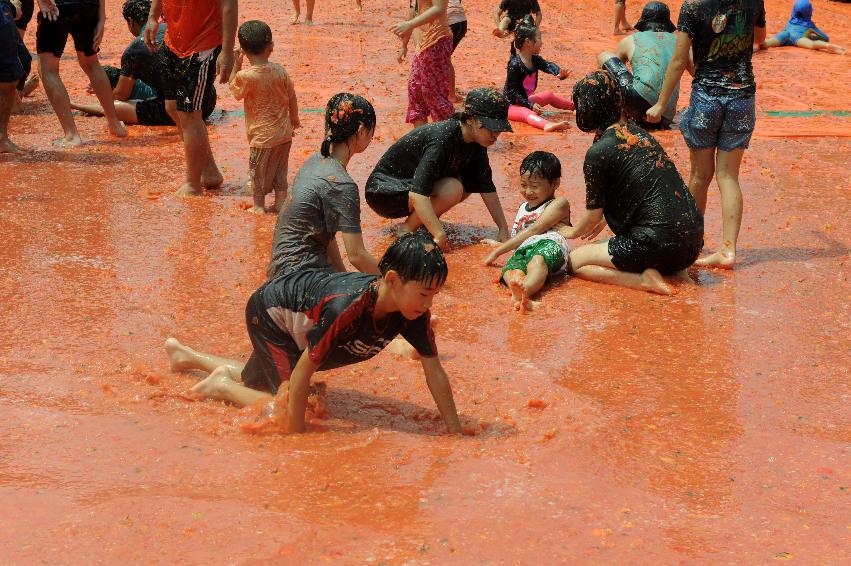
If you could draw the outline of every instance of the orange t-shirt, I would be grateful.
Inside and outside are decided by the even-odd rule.
[[[290,141],[293,133],[291,114],[297,112],[297,103],[292,80],[282,66],[276,63],[269,63],[264,65],[254,66],[239,71],[230,83],[231,94],[238,100],[244,98],[245,118],[248,139],[250,147],[263,148],[270,148]]]
[[[162,0],[162,6],[163,16],[168,26],[164,41],[169,48],[179,57],[184,58],[203,51],[214,48],[222,44],[222,17],[220,0]]]
[[[421,53],[434,45],[443,38],[452,38],[452,32],[449,26],[446,12],[444,11],[440,16],[425,24],[420,28],[421,34],[418,47],[416,52]],[[418,5],[420,14],[432,7],[433,3],[432,0],[419,0]]]

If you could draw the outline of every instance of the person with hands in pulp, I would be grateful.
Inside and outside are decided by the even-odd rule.
[[[403,336],[417,351],[431,393],[448,431],[457,434],[461,429],[448,377],[440,362],[431,325],[431,304],[446,280],[448,270],[443,254],[427,234],[402,234],[388,249],[379,263],[379,276],[354,272],[340,273],[309,269],[284,274],[261,286],[249,299],[246,309],[246,322],[254,350],[246,364],[196,351],[171,338],[165,343],[173,371],[201,369],[212,373],[192,388],[193,392],[208,398],[224,400],[243,406],[270,402],[269,414],[284,416],[286,432],[303,433],[311,378],[315,372],[359,363],[375,356],[398,335]]]
[[[443,250],[448,249],[447,237],[439,217],[474,193],[480,194],[498,230],[498,239],[502,241],[508,238],[508,228],[492,177],[487,149],[496,142],[501,132],[512,132],[508,120],[508,101],[502,93],[490,88],[475,88],[466,96],[465,109],[444,122],[429,124],[413,130],[395,142],[381,158],[368,178],[365,189],[365,201],[378,215],[387,218],[407,218],[399,227],[400,233],[413,231],[423,225]]]
[[[219,188],[224,180],[213,158],[206,126],[202,118],[202,109],[217,76],[220,83],[228,82],[234,62],[234,47],[238,14],[237,0],[152,0],[148,21],[145,30],[145,42],[149,50],[158,52],[158,66],[164,91],[163,95],[169,115],[174,117],[183,141],[186,163],[184,180],[176,192],[178,196],[200,195],[203,187]],[[168,26],[162,45],[156,44],[161,15]]]

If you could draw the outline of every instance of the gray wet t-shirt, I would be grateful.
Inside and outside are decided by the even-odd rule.
[[[325,158],[315,153],[303,165],[297,175],[283,207],[278,216],[272,247],[272,257],[266,274],[271,279],[280,273],[309,268],[332,269],[326,249],[337,232],[350,233],[361,233],[360,218],[360,201],[357,185],[339,161],[331,157]]]

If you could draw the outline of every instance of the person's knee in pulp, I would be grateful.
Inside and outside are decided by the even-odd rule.
[[[525,202],[520,205],[511,230],[511,238],[502,244],[491,239],[484,242],[497,247],[484,258],[485,265],[492,265],[502,254],[514,250],[513,254],[503,267],[499,282],[508,286],[511,292],[513,307],[521,312],[532,305],[530,299],[544,287],[548,277],[566,271],[569,249],[568,242],[558,229],[570,225],[570,208],[568,200],[563,197],[555,197],[555,192],[560,185],[561,175],[561,164],[557,157],[550,152],[536,151],[526,155],[520,166],[520,193]]]
[[[510,103],[508,120],[524,122],[533,127],[547,131],[561,131],[569,128],[570,124],[567,120],[551,121],[540,116],[548,105],[563,111],[573,109],[573,102],[550,91],[536,92],[540,70],[563,80],[569,76],[569,72],[539,56],[543,43],[540,29],[534,25],[529,17],[517,25],[511,47],[511,55],[508,63],[504,92]]]
[[[235,61],[229,82],[231,92],[236,100],[244,99],[246,129],[250,147],[249,168],[249,184],[253,198],[253,205],[250,211],[256,213],[265,213],[265,196],[274,191],[275,199],[272,211],[279,212],[286,196],[288,187],[287,179],[288,163],[293,131],[300,126],[297,100],[292,80],[282,65],[268,61],[274,47],[271,29],[266,23],[256,20],[252,20],[242,24],[237,32],[240,48],[235,55]],[[244,57],[248,59],[250,67],[242,70]]]
[[[496,26],[493,31],[493,35],[497,37],[504,38],[511,34],[519,23],[528,18],[533,18],[532,22],[534,26],[540,27],[542,20],[542,12],[538,0],[501,0],[495,12],[495,20]]]
[[[279,416],[285,432],[296,433],[304,431],[310,382],[315,372],[355,364],[373,357],[400,335],[416,350],[431,394],[449,433],[459,433],[461,429],[448,378],[440,362],[431,324],[432,301],[445,282],[448,272],[446,262],[439,248],[427,233],[402,235],[390,246],[379,263],[379,276],[354,272],[340,273],[308,269],[284,274],[265,284],[252,295],[246,308],[246,322],[254,350],[247,363],[216,357],[187,348],[174,339],[167,340],[166,346],[173,370],[201,369],[212,373],[192,388],[194,392],[205,397],[226,400],[239,405],[267,404],[267,414]]]

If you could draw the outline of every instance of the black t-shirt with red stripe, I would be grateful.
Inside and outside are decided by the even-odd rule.
[[[249,332],[254,332],[256,327],[264,336],[251,337],[277,344],[284,349],[293,367],[304,348],[308,348],[311,360],[319,365],[320,370],[331,369],[364,361],[374,356],[400,334],[424,357],[433,357],[438,354],[430,321],[430,311],[413,320],[408,320],[399,312],[392,312],[379,321],[374,320],[373,315],[378,294],[377,276],[354,272],[334,273],[323,270],[307,269],[295,272],[286,273],[268,282],[258,289],[252,298],[255,312],[264,319],[257,325],[249,324]]]

